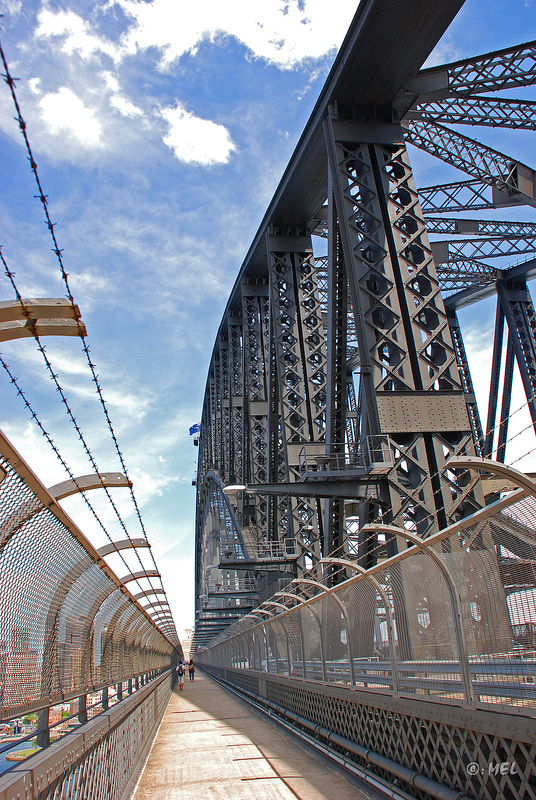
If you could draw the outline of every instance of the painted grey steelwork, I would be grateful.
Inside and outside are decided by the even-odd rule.
[[[478,475],[460,481],[456,472],[443,470],[449,457],[488,454],[499,397],[492,391],[487,431],[480,420],[454,299],[446,310],[441,291],[464,294],[466,303],[486,292],[498,292],[510,337],[496,454],[503,459],[514,357],[522,374],[529,404],[533,402],[536,353],[533,307],[525,282],[534,275],[533,260],[509,270],[503,263],[509,255],[536,253],[535,224],[446,218],[438,214],[522,204],[536,206],[536,173],[532,168],[443,124],[460,122],[458,114],[475,124],[530,126],[522,117],[532,106],[481,95],[536,83],[535,42],[426,70],[419,70],[463,2],[361,2],[329,77],[237,276],[215,343],[203,406],[197,479],[195,647],[206,643],[249,608],[306,572],[315,574],[322,558],[356,556],[361,567],[373,567],[379,557],[374,541],[358,532],[367,523],[395,524],[425,538],[485,505]],[[467,180],[417,191],[405,143],[411,143],[467,174]],[[381,448],[379,442],[388,442],[389,454],[360,470],[364,451]],[[382,549],[383,555],[395,556],[401,543],[389,536]],[[251,588],[246,601],[231,589],[245,579]],[[394,593],[397,607],[405,606],[403,586]],[[217,583],[229,586],[230,595],[209,590]],[[487,261],[501,257],[499,269]]]
[[[532,614],[536,587],[536,483],[526,475],[495,461],[464,456],[452,459],[447,469],[490,472],[519,488],[503,498],[425,539],[402,528],[379,523],[363,526],[360,532],[381,557],[366,569],[354,557],[322,559],[321,581],[311,574],[295,580],[197,652],[196,663],[280,721],[312,737],[311,742],[323,752],[366,778],[386,781],[385,790],[397,778],[393,796],[416,797],[534,800],[536,796],[536,691],[534,681],[536,666],[536,623]],[[399,541],[398,554],[385,559],[385,542],[391,537]]]

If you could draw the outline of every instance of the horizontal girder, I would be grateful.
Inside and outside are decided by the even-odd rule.
[[[456,97],[437,101],[418,101],[413,109],[406,114],[406,119],[417,119],[452,124],[463,124],[475,126],[500,127],[514,128],[528,130],[536,130],[536,102],[502,98],[500,99],[484,97],[470,98],[460,98]]]

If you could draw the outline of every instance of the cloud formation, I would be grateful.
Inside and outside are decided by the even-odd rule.
[[[36,37],[63,37],[62,51],[88,60],[101,52],[117,63],[126,56],[154,47],[161,51],[160,67],[165,68],[185,54],[195,54],[202,41],[216,41],[218,37],[232,36],[247,47],[255,58],[263,59],[284,69],[291,68],[303,60],[319,58],[339,46],[355,11],[355,0],[333,0],[329,5],[322,0],[266,0],[260,5],[247,0],[199,0],[194,9],[185,13],[184,7],[173,0],[154,0],[150,2],[138,2],[134,0],[117,0],[99,9],[109,8],[114,5],[122,9],[130,23],[116,42],[96,31],[94,26],[73,11],[55,11],[45,8],[39,13]]]
[[[92,148],[99,146],[101,142],[101,125],[96,117],[93,109],[87,108],[77,95],[71,90],[64,86],[54,93],[45,94],[39,101],[42,118],[51,132],[55,133],[66,132],[72,134],[83,146]]]
[[[88,22],[72,11],[61,11],[55,12],[47,8],[43,8],[38,15],[38,23],[35,33],[35,37],[63,37],[62,51],[67,54],[77,53],[81,57],[85,59],[90,58],[99,53],[107,55],[114,61],[120,60],[121,54],[117,47],[108,39],[95,33]]]
[[[208,166],[227,163],[236,148],[226,128],[222,125],[197,117],[179,103],[174,107],[164,108],[161,113],[162,117],[168,122],[169,128],[167,135],[163,139],[164,143],[172,150],[177,158],[183,162]]]

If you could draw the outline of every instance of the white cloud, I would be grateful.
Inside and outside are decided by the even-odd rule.
[[[120,60],[121,55],[117,47],[108,40],[95,34],[88,23],[78,15],[71,11],[60,11],[56,13],[48,9],[43,9],[38,16],[38,26],[35,31],[36,37],[64,37],[62,51],[68,54],[78,53],[82,58],[87,59],[92,57],[97,53],[103,53],[115,61]]]
[[[355,11],[355,0],[333,0],[328,5],[322,0],[266,0],[261,5],[247,0],[199,0],[193,8],[185,12],[184,7],[175,0],[154,0],[150,2],[139,2],[135,0],[115,0],[131,21],[128,29],[119,42],[114,42],[95,31],[91,24],[73,11],[55,11],[45,8],[39,13],[36,36],[43,38],[59,37],[63,38],[62,51],[88,60],[101,53],[118,63],[128,54],[154,47],[162,51],[160,66],[164,69],[187,52],[194,55],[204,40],[214,41],[219,36],[232,36],[245,45],[254,55],[284,69],[291,68],[304,59],[319,58],[339,46]]]
[[[102,71],[99,76],[102,77],[108,89],[115,93],[118,93],[120,88],[118,79],[111,72],[107,71]]]
[[[331,4],[320,0],[266,0],[261,5],[250,0],[228,0],[225,4],[218,0],[199,0],[195,6],[195,11],[189,10],[186,14],[183,6],[174,0],[155,0],[149,3],[132,0],[116,0],[134,23],[123,39],[124,48],[129,53],[155,46],[163,51],[161,66],[165,67],[186,53],[195,54],[198,45],[204,40],[213,41],[220,34],[233,36],[247,46],[256,57],[264,59],[282,68],[289,68],[306,58],[319,58],[341,44],[356,7],[355,0],[332,0]]]
[[[61,87],[57,92],[44,95],[39,102],[42,118],[53,133],[59,133],[63,131],[73,134],[79,142],[87,147],[97,147],[101,142],[101,126],[95,115],[95,110],[86,107],[77,95],[66,87]]]
[[[171,149],[180,161],[208,166],[228,162],[232,153],[236,148],[226,128],[209,120],[202,119],[187,111],[179,104],[174,108],[164,108],[161,112],[162,117],[169,123],[169,132],[163,139],[164,143]]]
[[[34,94],[38,95],[41,93],[40,86],[41,78],[39,77],[33,77],[35,78],[31,78],[28,82],[30,89]]]
[[[108,71],[102,71],[99,76],[104,80],[107,89],[112,93],[110,99],[110,104],[124,116],[131,118],[142,116],[145,112],[120,93],[120,85],[117,77]]]
[[[123,116],[131,118],[139,116],[143,116],[143,111],[137,106],[123,96],[115,93],[110,99],[111,105],[119,111]]]

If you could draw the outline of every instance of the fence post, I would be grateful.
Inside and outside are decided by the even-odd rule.
[[[36,736],[36,742],[39,747],[44,748],[48,747],[50,744],[49,715],[49,708],[38,711],[38,717],[37,730],[41,732]]]

